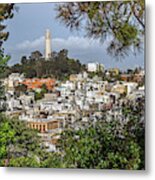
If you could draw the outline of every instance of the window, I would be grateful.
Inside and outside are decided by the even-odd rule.
[[[43,130],[45,133],[45,125],[43,125]]]

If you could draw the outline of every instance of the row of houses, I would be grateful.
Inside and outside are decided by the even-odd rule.
[[[49,151],[57,151],[56,146],[57,142],[60,137],[60,133],[66,128],[72,128],[76,129],[81,128],[87,126],[87,124],[96,122],[104,118],[108,121],[114,118],[116,119],[123,120],[122,109],[122,105],[127,101],[136,101],[137,96],[140,98],[145,96],[144,92],[145,90],[144,86],[139,86],[138,82],[117,81],[113,82],[103,81],[101,77],[95,76],[94,78],[90,78],[86,72],[83,73],[71,75],[67,81],[63,82],[48,78],[46,79],[26,79],[21,75],[13,74],[8,77],[4,82],[6,89],[6,97],[7,99],[6,104],[7,109],[5,113],[11,116],[18,116],[19,119],[26,122],[28,127],[37,130],[42,139],[44,144],[47,146]],[[46,84],[49,91],[48,93],[45,93],[43,98],[39,100],[35,101],[35,91],[42,87],[43,84]],[[18,96],[15,95],[15,87],[20,84],[24,84],[28,86],[27,91],[23,93]]]

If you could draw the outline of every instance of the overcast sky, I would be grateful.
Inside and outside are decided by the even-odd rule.
[[[15,63],[20,62],[21,56],[25,55],[29,56],[32,51],[39,50],[44,54],[44,50],[45,46],[44,39],[45,30],[50,29],[52,36],[52,51],[58,51],[62,49],[68,49],[69,53],[69,57],[79,59],[82,63],[95,62],[99,62],[104,64],[106,68],[117,67],[121,69],[134,68],[138,66],[144,66],[144,52],[143,52],[135,57],[131,54],[127,57],[121,61],[118,61],[107,54],[106,49],[106,44],[102,45],[99,41],[86,38],[84,35],[85,34],[83,30],[79,31],[72,32],[56,19],[55,18],[56,14],[55,7],[55,3],[44,3],[38,4],[31,3],[33,4],[15,4],[20,9],[15,14],[13,19],[7,21],[7,29],[10,33],[8,40],[4,43],[5,53],[11,55],[10,65]]]

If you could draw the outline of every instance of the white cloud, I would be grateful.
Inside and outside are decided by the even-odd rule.
[[[52,50],[57,52],[63,49],[67,49],[69,53],[69,57],[73,58],[78,59],[82,62],[85,63],[96,61],[105,64],[106,67],[110,67],[112,66],[116,67],[120,66],[121,67],[132,66],[136,63],[138,64],[143,62],[143,54],[138,57],[131,57],[121,62],[116,62],[116,60],[111,58],[110,56],[107,56],[106,51],[106,47],[107,43],[103,45],[97,40],[91,39],[84,37],[75,36],[71,36],[65,39],[63,38],[53,38],[52,41]],[[18,44],[11,48],[12,47],[9,48],[11,56],[13,57],[11,63],[10,61],[11,64],[19,62],[22,56],[24,55],[28,55],[35,50],[38,50],[43,53],[45,47],[44,36],[42,36],[38,38],[33,40],[26,40]]]
[[[35,49],[40,48],[40,45],[41,47],[44,43],[44,36],[43,36],[41,37],[40,37],[34,40],[30,41],[31,40],[26,40],[21,43],[17,44],[15,47],[15,49],[20,50]]]
[[[52,50],[57,52],[63,49],[67,49],[69,51],[69,55],[70,57],[79,59],[83,61],[84,62],[92,61],[95,60],[95,61],[100,59],[100,57],[103,53],[104,46],[100,44],[99,40],[90,39],[85,37],[71,36],[65,39],[63,38],[53,38],[52,41]],[[44,52],[45,44],[45,40],[44,36],[42,36],[38,38],[33,40],[26,40],[18,44],[11,48],[10,49],[13,53],[18,54],[19,54],[20,58],[19,56],[20,59],[22,55],[28,55],[35,50],[40,50],[38,51]]]
[[[71,50],[83,49],[84,50],[89,49],[94,47],[99,46],[99,41],[86,38],[82,37],[74,36],[76,37],[70,36],[71,37],[66,38],[68,39],[56,38],[52,40],[53,48],[56,49],[60,49],[65,48]]]
[[[52,39],[52,49],[55,50],[65,49],[72,50],[85,50],[98,47],[101,48],[100,46],[100,42],[97,40],[89,39],[84,37],[72,36],[71,36],[66,39],[62,38],[56,38]],[[25,51],[32,49],[32,50],[37,49],[44,48],[44,36],[42,36],[38,38],[31,41],[30,40],[26,40],[18,44],[14,47],[12,48],[15,50],[22,50],[20,51],[27,50]]]

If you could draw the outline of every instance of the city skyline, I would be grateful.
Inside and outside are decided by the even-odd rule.
[[[135,56],[130,53],[129,56],[122,60],[118,61],[107,54],[106,49],[106,44],[109,42],[105,42],[104,45],[99,42],[99,40],[95,40],[84,37],[84,30],[77,31],[71,31],[65,27],[62,23],[55,19],[56,13],[54,9],[56,3],[46,3],[44,4],[40,3],[35,4],[19,4],[15,5],[19,8],[19,11],[15,14],[13,19],[7,22],[7,28],[10,34],[8,41],[4,44],[5,52],[11,56],[11,59],[8,65],[12,65],[20,62],[22,56],[26,55],[27,57],[32,51],[39,50],[43,55],[45,50],[44,43],[45,39],[44,38],[45,30],[50,29],[52,36],[52,47],[53,51],[59,51],[62,49],[67,49],[69,52],[69,57],[79,59],[82,63],[86,64],[90,62],[98,62],[104,64],[106,68],[116,67],[122,69],[120,70],[125,70],[129,68],[134,68],[139,66],[144,67],[144,53],[143,51]],[[34,7],[35,9],[35,15],[34,12]],[[38,17],[39,13],[41,16]]]

